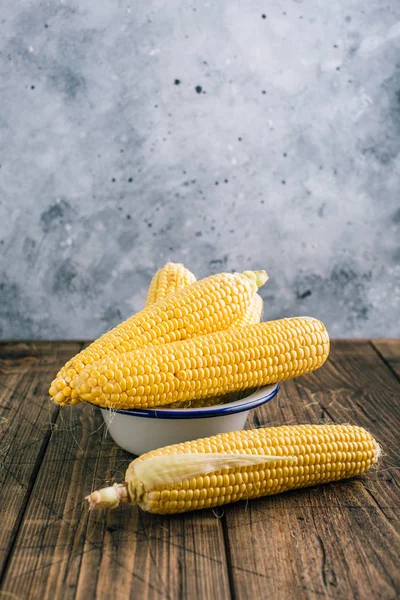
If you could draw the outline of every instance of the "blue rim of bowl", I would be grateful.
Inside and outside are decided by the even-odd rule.
[[[114,413],[145,418],[170,419],[188,419],[205,418],[230,415],[250,410],[268,402],[276,396],[280,388],[280,384],[273,384],[265,388],[273,388],[260,397],[259,393],[262,388],[259,388],[246,398],[222,405],[217,405],[213,407],[179,409],[109,409],[105,407],[98,407],[104,410],[110,410]],[[258,397],[253,398],[254,394]]]

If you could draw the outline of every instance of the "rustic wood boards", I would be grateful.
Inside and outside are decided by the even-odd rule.
[[[399,559],[399,500],[400,340],[333,341],[330,360],[316,373],[282,384],[278,398],[253,413],[246,426],[253,427],[288,423],[349,422],[367,427],[381,443],[385,454],[379,468],[363,477],[250,502],[242,502],[217,509],[170,517],[151,516],[128,506],[106,513],[89,513],[83,499],[88,492],[113,480],[121,481],[132,456],[119,449],[108,436],[99,411],[88,405],[61,409],[48,400],[47,386],[60,365],[83,346],[72,342],[2,343],[0,347],[0,555],[1,591],[5,598],[84,599],[231,598],[356,598],[393,599],[400,590]]]

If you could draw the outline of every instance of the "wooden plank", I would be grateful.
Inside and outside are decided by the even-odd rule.
[[[89,514],[83,499],[87,493],[116,479],[122,481],[127,467],[132,457],[118,448],[106,433],[99,410],[87,405],[64,408],[58,417],[31,494],[9,567],[5,576],[2,590],[24,598],[28,589],[33,598],[99,598],[112,599],[141,597],[146,598],[213,597],[230,598],[222,525],[212,511],[169,518],[142,514],[137,508],[126,506],[114,512]]]
[[[376,349],[383,359],[390,367],[394,371],[400,380],[400,339],[376,339],[371,341],[372,345]]]
[[[398,567],[400,540],[396,524],[399,514],[398,479],[399,450],[398,445],[399,415],[398,400],[400,392],[399,383],[368,342],[333,342],[330,361],[316,373],[283,384],[277,400],[254,412],[247,426],[261,426],[293,423],[348,422],[366,427],[380,440],[386,454],[377,470],[357,479],[306,490],[293,491],[283,495],[225,507],[224,523],[228,552],[231,558],[230,573],[234,596],[239,599],[252,597],[283,598],[289,597],[310,598],[394,598],[400,589],[400,575]]]
[[[88,514],[84,507],[83,499],[86,492],[97,484],[101,486],[103,481],[96,482],[96,475],[95,471],[97,462],[105,452],[108,456],[114,452],[121,453],[110,442],[103,444],[104,430],[99,412],[89,405],[61,409],[30,497],[19,534],[15,543],[12,558],[1,589],[22,598],[28,589],[34,598],[68,598],[74,596],[87,530]]]
[[[94,513],[90,524],[92,535],[98,544],[98,552],[89,552],[93,539],[86,542],[78,588],[77,598],[82,600],[92,596],[101,599],[114,598],[147,598],[151,599],[170,598],[229,598],[230,594],[222,528],[219,520],[211,510],[179,516],[165,517],[146,514],[133,507],[126,506],[117,511],[106,514]]]
[[[0,577],[6,565],[8,557],[18,531],[21,519],[29,497],[58,412],[57,406],[48,400],[48,384],[60,366],[81,347],[77,343],[59,344],[46,342],[32,343],[0,343],[0,516],[1,520],[0,537]]]

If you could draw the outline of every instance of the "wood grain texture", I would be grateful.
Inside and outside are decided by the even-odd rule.
[[[157,517],[141,512],[136,508],[125,506],[119,511],[106,514],[94,513],[91,517],[90,530],[98,545],[98,553],[90,552],[90,542],[86,544],[78,587],[77,598],[89,598],[94,592],[96,598],[158,598],[229,598],[228,568],[226,561],[222,528],[220,522],[212,511],[206,511],[202,514],[191,514],[173,517]]]
[[[90,513],[84,498],[86,494],[115,480],[122,481],[132,456],[118,448],[107,434],[100,411],[89,405],[63,408],[54,419],[51,437],[32,488],[1,589],[23,599],[28,589],[32,598],[96,598],[113,599],[142,597],[147,598],[211,597],[215,593],[220,597],[229,597],[229,584],[222,525],[211,510],[176,518],[154,517],[129,506],[107,513],[96,512]],[[48,385],[44,385],[42,402],[47,395]],[[52,374],[45,377],[46,384],[51,378]]]
[[[0,395],[3,416],[10,413],[0,448],[4,449],[0,502],[3,512],[2,542],[3,576],[1,590],[17,598],[70,599],[171,598],[290,598],[393,599],[399,591],[398,476],[399,458],[398,438],[400,385],[392,364],[397,361],[400,343],[382,341],[372,343],[365,341],[334,341],[330,361],[316,373],[283,384],[277,398],[251,414],[247,427],[332,421],[359,424],[370,430],[381,443],[385,454],[379,468],[361,478],[232,505],[216,511],[203,511],[170,517],[146,514],[126,505],[114,511],[89,513],[82,498],[89,492],[114,480],[121,481],[132,457],[117,447],[106,433],[99,411],[86,404],[61,410],[47,400],[47,386],[58,366],[78,349],[73,343],[13,344],[1,347]]]
[[[1,526],[0,531],[0,577],[3,572],[29,498],[58,413],[58,407],[48,399],[48,384],[55,371],[67,360],[71,352],[78,352],[81,345],[72,343],[51,343],[47,342],[31,343],[0,343],[0,509]]]
[[[371,341],[372,345],[377,351],[383,359],[398,377],[400,381],[400,341],[395,339],[376,339]]]

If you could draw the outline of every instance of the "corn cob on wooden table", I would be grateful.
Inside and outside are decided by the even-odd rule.
[[[277,399],[251,413],[247,428],[273,425],[329,422],[357,424],[371,432],[385,451],[378,468],[355,479],[201,511],[171,516],[147,514],[127,504],[111,512],[89,511],[83,496],[116,480],[121,482],[132,457],[117,447],[105,431],[100,411],[89,404],[61,409],[48,399],[48,382],[59,367],[84,347],[83,343],[62,342],[12,343],[0,345],[0,510],[2,526],[0,532],[0,599],[68,599],[177,598],[208,599],[287,598],[394,599],[399,593],[399,456],[400,340],[377,340],[369,341],[333,341],[330,359],[322,369],[297,379],[283,382]]]

